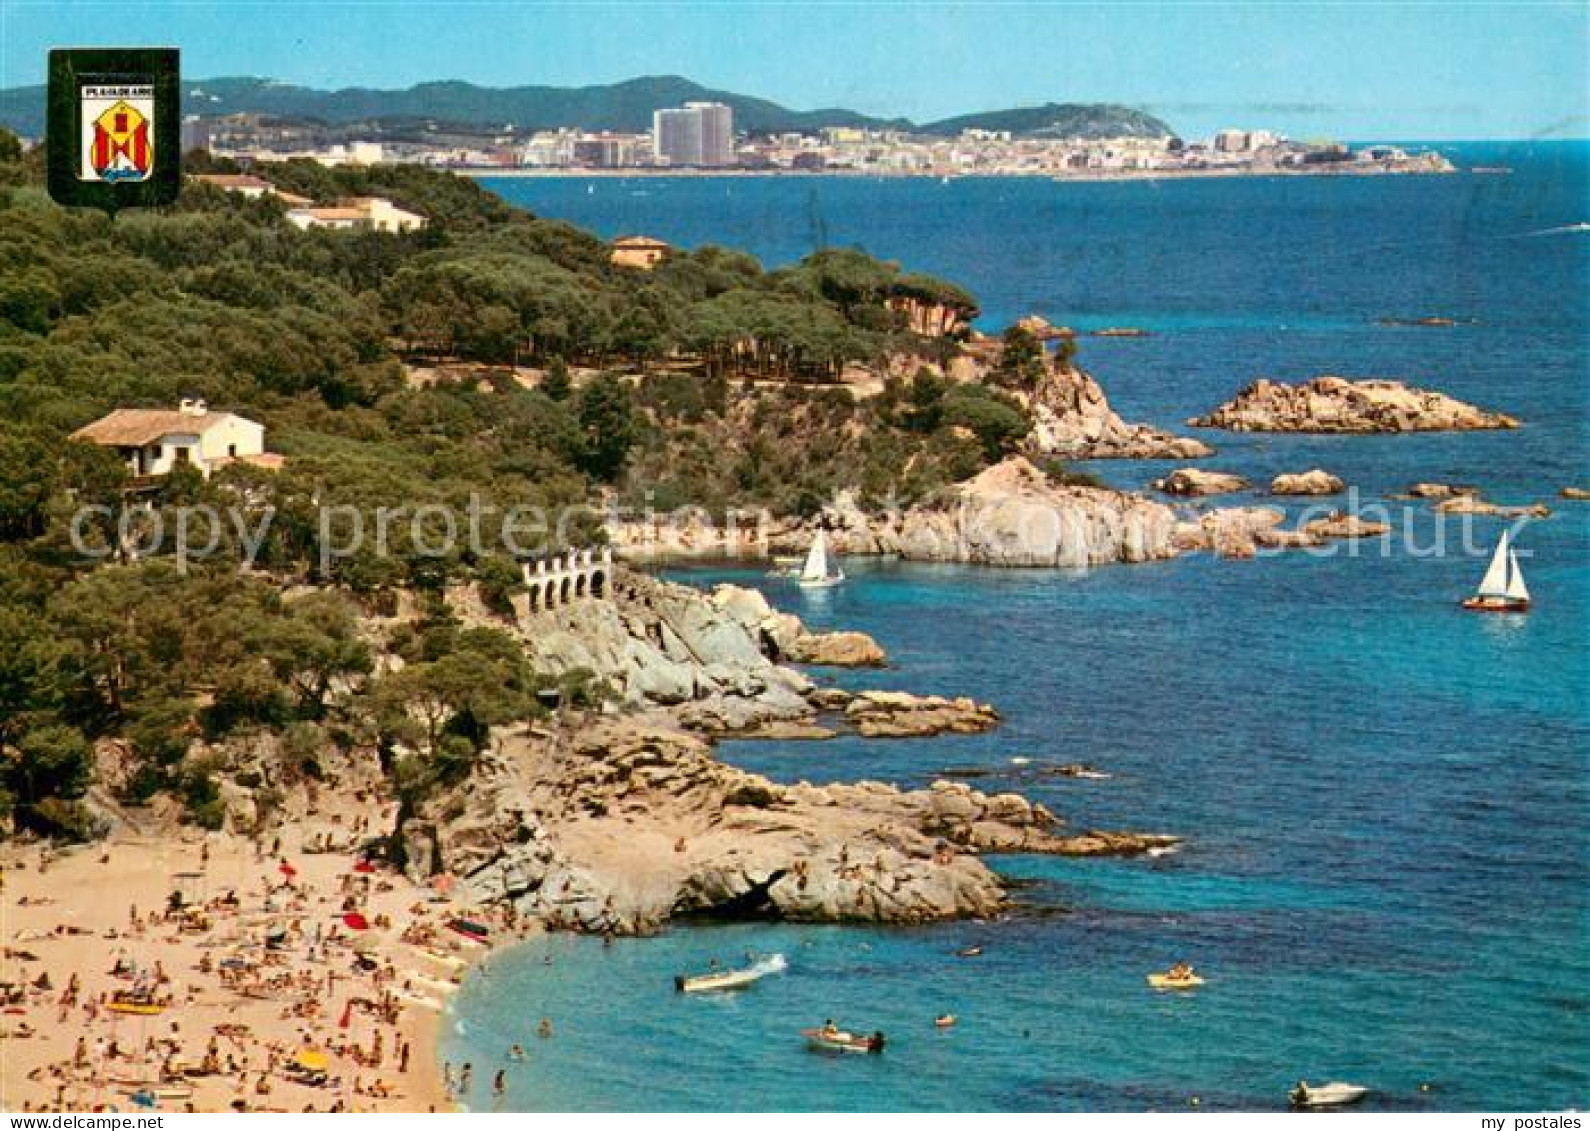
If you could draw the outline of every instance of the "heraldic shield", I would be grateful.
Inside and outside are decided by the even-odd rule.
[[[180,189],[180,84],[178,51],[164,48],[100,48],[51,51],[50,61],[49,114],[47,130],[48,181],[51,196],[62,204],[103,208],[113,212],[121,208],[158,206],[172,202]]]

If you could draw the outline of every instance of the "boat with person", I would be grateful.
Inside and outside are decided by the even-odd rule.
[[[1147,977],[1149,985],[1158,990],[1185,990],[1200,987],[1205,984],[1205,980],[1195,972],[1189,964],[1180,961],[1166,971],[1150,973]]]
[[[719,971],[710,971],[705,974],[693,976],[680,975],[675,977],[675,991],[688,994],[729,991],[748,987],[768,975],[781,972],[787,968],[787,961],[782,954],[775,954],[743,968]]]
[[[835,586],[843,582],[845,578],[843,571],[829,561],[828,546],[825,530],[818,530],[801,570],[798,580],[799,585],[804,588],[823,588]]]
[[[823,1052],[876,1054],[882,1052],[887,1040],[881,1031],[876,1031],[870,1035],[856,1034],[837,1028],[831,1020],[821,1027],[800,1030],[810,1050]]]
[[[1305,1080],[1298,1083],[1289,1094],[1289,1100],[1292,1106],[1300,1108],[1322,1108],[1348,1106],[1359,1101],[1370,1091],[1367,1087],[1341,1082],[1332,1082],[1314,1086]]]
[[[1523,613],[1530,609],[1531,597],[1523,578],[1508,532],[1504,531],[1499,540],[1488,567],[1475,594],[1462,602],[1462,608],[1472,611]]]

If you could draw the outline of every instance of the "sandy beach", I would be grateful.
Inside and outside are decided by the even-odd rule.
[[[446,895],[344,851],[306,852],[190,829],[181,839],[124,837],[68,849],[8,844],[0,854],[4,877],[0,917],[5,959],[0,969],[0,1107],[7,1111],[128,1111],[154,1103],[156,1111],[443,1111],[452,1104],[434,1055],[441,1014],[464,969],[497,942],[522,933],[498,911],[489,915],[455,906]],[[446,925],[458,914],[491,927],[491,944],[470,941]]]

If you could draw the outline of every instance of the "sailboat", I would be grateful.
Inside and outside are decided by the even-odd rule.
[[[1496,547],[1487,570],[1482,579],[1475,595],[1462,602],[1463,608],[1473,611],[1506,612],[1525,612],[1530,608],[1531,600],[1515,555],[1511,547],[1508,533],[1504,531]]]
[[[826,533],[820,529],[816,535],[799,575],[799,585],[808,588],[823,588],[837,585],[845,580],[844,572],[829,563]]]

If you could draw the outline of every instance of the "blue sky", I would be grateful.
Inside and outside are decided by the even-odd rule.
[[[1412,3],[976,2],[626,3],[375,0],[311,3],[304,0],[204,0],[175,3],[91,0],[0,0],[0,87],[41,82],[46,49],[63,45],[174,44],[182,49],[185,76],[260,75],[313,86],[402,86],[429,79],[460,78],[488,85],[583,84],[665,72],[802,108],[833,105],[916,120],[1045,101],[1116,101],[1151,109],[1189,137],[1227,125],[1278,128],[1296,137],[1474,138],[1590,135],[1590,3]]]

